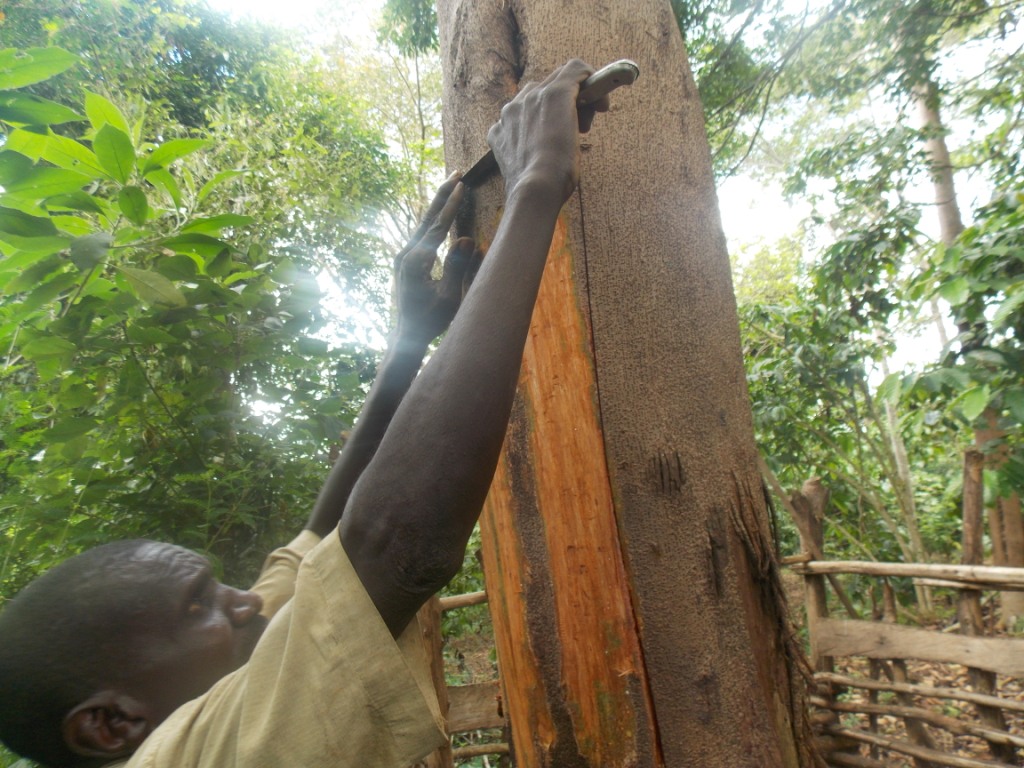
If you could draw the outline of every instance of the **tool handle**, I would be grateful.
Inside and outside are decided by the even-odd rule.
[[[639,68],[635,62],[627,59],[622,59],[605,66],[586,79],[581,85],[577,101],[577,107],[586,106],[598,100],[621,86],[632,84],[639,75]],[[478,187],[492,175],[498,168],[493,152],[489,151],[463,175],[461,181],[468,188]]]
[[[634,62],[627,59],[622,59],[603,67],[588,78],[581,84],[577,103],[578,107],[589,105],[618,88],[625,85],[631,85],[639,75],[639,66]]]

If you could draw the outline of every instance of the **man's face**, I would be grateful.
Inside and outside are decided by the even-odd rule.
[[[204,558],[186,549],[164,543],[146,542],[135,551],[130,563],[125,564],[125,576],[133,579],[130,589],[133,603],[141,607],[132,614],[128,637],[135,663],[124,686],[152,706],[155,722],[160,722],[183,703],[207,691],[214,683],[246,662],[267,624],[267,620],[258,614],[263,603],[256,594],[231,588],[214,580],[210,563]]]

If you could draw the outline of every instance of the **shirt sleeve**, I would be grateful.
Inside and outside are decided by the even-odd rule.
[[[346,556],[337,535],[330,535],[304,558],[298,570],[294,596],[271,621],[247,665],[218,682],[207,694],[180,707],[148,738],[127,765],[131,768],[276,768],[289,765],[318,768],[402,768],[446,742],[432,687],[417,668],[418,628],[414,621],[397,642],[392,638]]]
[[[291,599],[295,591],[295,583],[301,561],[321,542],[321,537],[310,530],[303,530],[287,545],[272,551],[265,561],[259,577],[250,590],[260,595],[263,600],[261,615],[271,619],[287,601]]]

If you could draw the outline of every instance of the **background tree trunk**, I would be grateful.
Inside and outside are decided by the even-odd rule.
[[[945,138],[946,132],[941,120],[938,89],[934,83],[926,83],[914,89],[920,127],[924,133],[925,146],[931,165],[935,204],[940,226],[940,239],[947,246],[953,246],[964,228],[957,200],[951,157]],[[1013,492],[1009,497],[995,499],[987,513],[993,549],[993,560],[996,565],[1024,567],[1024,527],[1019,496]],[[988,409],[984,415],[989,423],[989,428],[976,430],[976,444],[987,452],[989,464],[998,468],[1006,459],[1006,449],[985,448],[986,444],[1004,438],[1004,433],[996,427],[997,414]],[[1024,616],[1024,592],[1003,592],[1000,597],[1003,622],[1011,623]]]
[[[637,60],[642,74],[635,86],[614,94],[611,114],[600,116],[584,144],[581,185],[559,220],[526,354],[506,447],[482,521],[484,558],[516,766],[793,766],[813,763],[798,655],[785,613],[755,450],[731,281],[699,101],[670,5],[665,0],[508,0],[504,2],[441,0],[438,5],[443,67],[446,160],[450,168],[466,169],[486,148],[486,131],[522,80],[537,80],[574,55],[599,66],[624,56]],[[475,212],[459,224],[486,248],[500,214],[500,179],[475,195]]]
[[[1013,493],[1006,497],[996,497],[987,508],[987,517],[992,548],[992,559],[995,565],[1019,567],[1024,567],[1024,520],[1022,516],[1019,494]],[[1005,443],[1005,433],[998,425],[998,413],[990,408],[981,416],[988,421],[988,428],[980,428],[975,431],[975,445],[985,452],[988,466],[997,469],[1007,460],[1007,449]],[[1014,591],[1000,593],[1001,622],[1011,627],[1024,616],[1024,593]],[[992,444],[998,445],[993,450]]]

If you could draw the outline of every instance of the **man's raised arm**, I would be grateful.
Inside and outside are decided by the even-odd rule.
[[[374,455],[398,407],[419,370],[430,343],[447,329],[475,272],[478,260],[472,239],[463,237],[453,245],[446,257],[442,277],[435,281],[430,277],[437,252],[453,222],[463,194],[454,174],[440,187],[419,226],[394,261],[394,277],[396,285],[397,323],[390,336],[387,349],[352,432],[322,487],[306,527],[321,537],[327,536],[338,524],[353,486]]]
[[[580,84],[594,71],[580,61],[571,61],[540,84],[528,84],[504,109],[488,138],[505,178],[506,204],[501,223],[476,278],[444,340],[399,407],[375,455],[354,487],[339,528],[342,543],[371,598],[393,634],[397,637],[422,603],[459,571],[466,544],[488,491],[506,430],[533,308],[559,210],[576,186],[579,172],[578,130],[588,128],[594,109],[607,109],[606,99],[577,114],[576,100]]]

